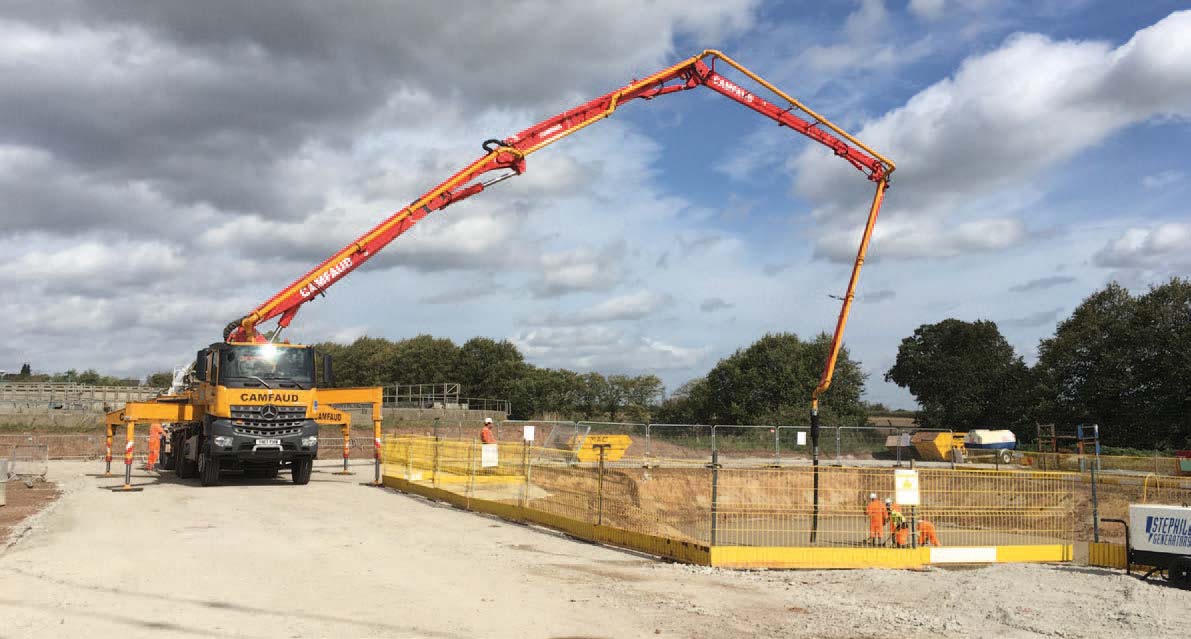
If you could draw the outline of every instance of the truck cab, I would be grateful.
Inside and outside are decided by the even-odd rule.
[[[195,421],[171,427],[169,446],[172,458],[166,461],[181,478],[198,476],[203,485],[216,484],[222,470],[242,470],[251,475],[274,476],[282,467],[289,467],[295,484],[307,484],[318,449],[318,425],[315,419],[318,407],[315,379],[315,355],[312,347],[277,343],[228,343],[220,342],[198,351],[188,387],[188,399],[197,408]],[[329,380],[330,365],[328,360],[323,369]]]

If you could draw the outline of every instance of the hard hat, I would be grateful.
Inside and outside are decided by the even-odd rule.
[[[892,502],[891,498],[886,498],[885,501],[886,504],[891,504]]]
[[[493,423],[493,420],[490,418],[485,418],[484,421],[485,424],[489,424]]]
[[[878,495],[875,493],[870,493],[869,499],[872,500],[874,500],[878,498]]]

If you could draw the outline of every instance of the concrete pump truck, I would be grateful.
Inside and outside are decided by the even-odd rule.
[[[865,253],[895,164],[719,51],[709,50],[503,138],[483,141],[483,155],[319,264],[244,316],[226,325],[222,341],[203,348],[168,393],[147,402],[133,402],[107,415],[107,463],[110,472],[112,439],[119,426],[126,427],[124,491],[130,489],[135,424],[170,422],[164,465],[182,477],[198,476],[203,486],[218,483],[221,470],[234,468],[269,473],[290,467],[294,483],[307,483],[318,448],[318,423],[343,425],[349,419],[338,408],[364,405],[372,407],[375,484],[381,480],[381,388],[333,388],[330,358],[324,362],[322,379],[316,380],[313,348],[281,342],[280,337],[302,306],[357,269],[428,214],[475,195],[500,182],[525,173],[527,156],[610,115],[623,104],[637,100],[649,100],[703,86],[820,144],[864,174],[876,187],[820,381],[811,398],[813,464],[818,467],[818,397],[829,387]],[[732,68],[785,102],[777,105],[723,76],[716,66]],[[257,327],[276,318],[275,329],[263,334]]]

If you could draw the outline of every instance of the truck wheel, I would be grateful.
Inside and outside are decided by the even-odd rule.
[[[304,485],[308,483],[310,479],[312,471],[313,459],[308,457],[294,459],[292,463],[291,468],[293,483],[297,485]]]
[[[218,484],[219,480],[220,464],[220,459],[203,454],[200,458],[199,468],[200,482],[202,486],[212,486]]]
[[[1191,557],[1180,557],[1173,560],[1168,568],[1167,577],[1169,583],[1173,586],[1185,589],[1191,589]]]
[[[181,479],[186,479],[193,478],[196,473],[195,462],[185,457],[185,440],[183,436],[178,436],[175,440],[173,447],[173,454],[175,458],[175,472],[177,477]]]

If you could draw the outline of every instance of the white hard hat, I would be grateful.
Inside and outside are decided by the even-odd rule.
[[[878,498],[878,495],[875,493],[870,493],[869,499],[872,500],[874,500]]]
[[[493,423],[493,420],[490,418],[485,418],[484,421],[485,424],[489,424]]]
[[[885,501],[886,504],[891,504],[892,502],[891,498],[886,498]]]

